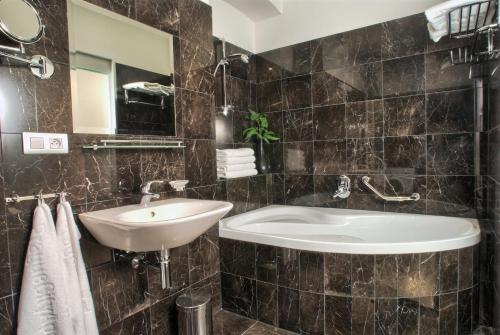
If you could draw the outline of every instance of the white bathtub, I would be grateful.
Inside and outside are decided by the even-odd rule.
[[[463,248],[477,244],[480,240],[480,229],[477,219],[459,218],[425,215],[404,214],[370,211],[290,206],[270,206],[220,220],[219,231],[221,237],[232,239],[296,249],[323,252],[361,254],[395,254],[433,252]]]

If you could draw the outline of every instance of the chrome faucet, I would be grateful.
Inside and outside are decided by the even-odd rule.
[[[350,178],[344,175],[342,175],[338,177],[337,182],[337,191],[333,194],[332,198],[339,198],[343,199],[348,198],[351,192],[351,183]]]
[[[148,181],[141,186],[141,194],[143,195],[140,202],[140,206],[145,207],[149,206],[151,200],[155,199],[159,199],[160,195],[151,191],[151,186],[154,184],[162,184],[166,182],[162,180],[151,180],[153,181]]]

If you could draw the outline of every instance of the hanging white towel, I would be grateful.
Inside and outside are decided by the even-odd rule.
[[[223,149],[217,150],[217,157],[225,158],[228,157],[238,157],[253,156],[254,154],[254,150],[250,148],[241,148],[239,149]]]
[[[74,334],[99,335],[98,330],[93,302],[79,242],[81,236],[75,222],[70,204],[66,201],[62,200],[57,209],[57,222],[56,226],[57,234],[62,249],[62,253],[64,261],[64,271],[68,285],[68,296],[70,296],[69,307],[70,312],[73,323]]]
[[[241,164],[225,164],[218,162],[217,163],[217,170],[221,172],[226,172],[241,171],[254,169],[256,168],[255,163]]]
[[[236,164],[254,163],[256,159],[255,156],[234,157],[223,157],[217,156],[217,163],[231,165]]]
[[[24,267],[18,312],[18,324],[17,335],[24,335],[49,334],[60,335],[73,334],[73,329],[67,302],[66,285],[62,271],[62,261],[60,257],[60,246],[57,239],[54,223],[49,207],[45,204],[39,204],[34,213],[33,224]]]

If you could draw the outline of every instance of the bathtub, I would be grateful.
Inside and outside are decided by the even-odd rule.
[[[409,214],[343,209],[319,208],[292,206],[270,206],[221,220],[219,227],[220,237],[231,239],[288,248],[310,251],[334,253],[369,254],[371,255],[436,252],[448,250],[461,249],[480,243],[480,229],[477,219]]]

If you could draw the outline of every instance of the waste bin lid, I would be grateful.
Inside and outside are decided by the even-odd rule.
[[[176,305],[179,307],[187,309],[192,309],[201,307],[208,304],[209,303],[211,299],[211,295],[206,293],[192,292],[186,292],[179,296],[176,300]]]

